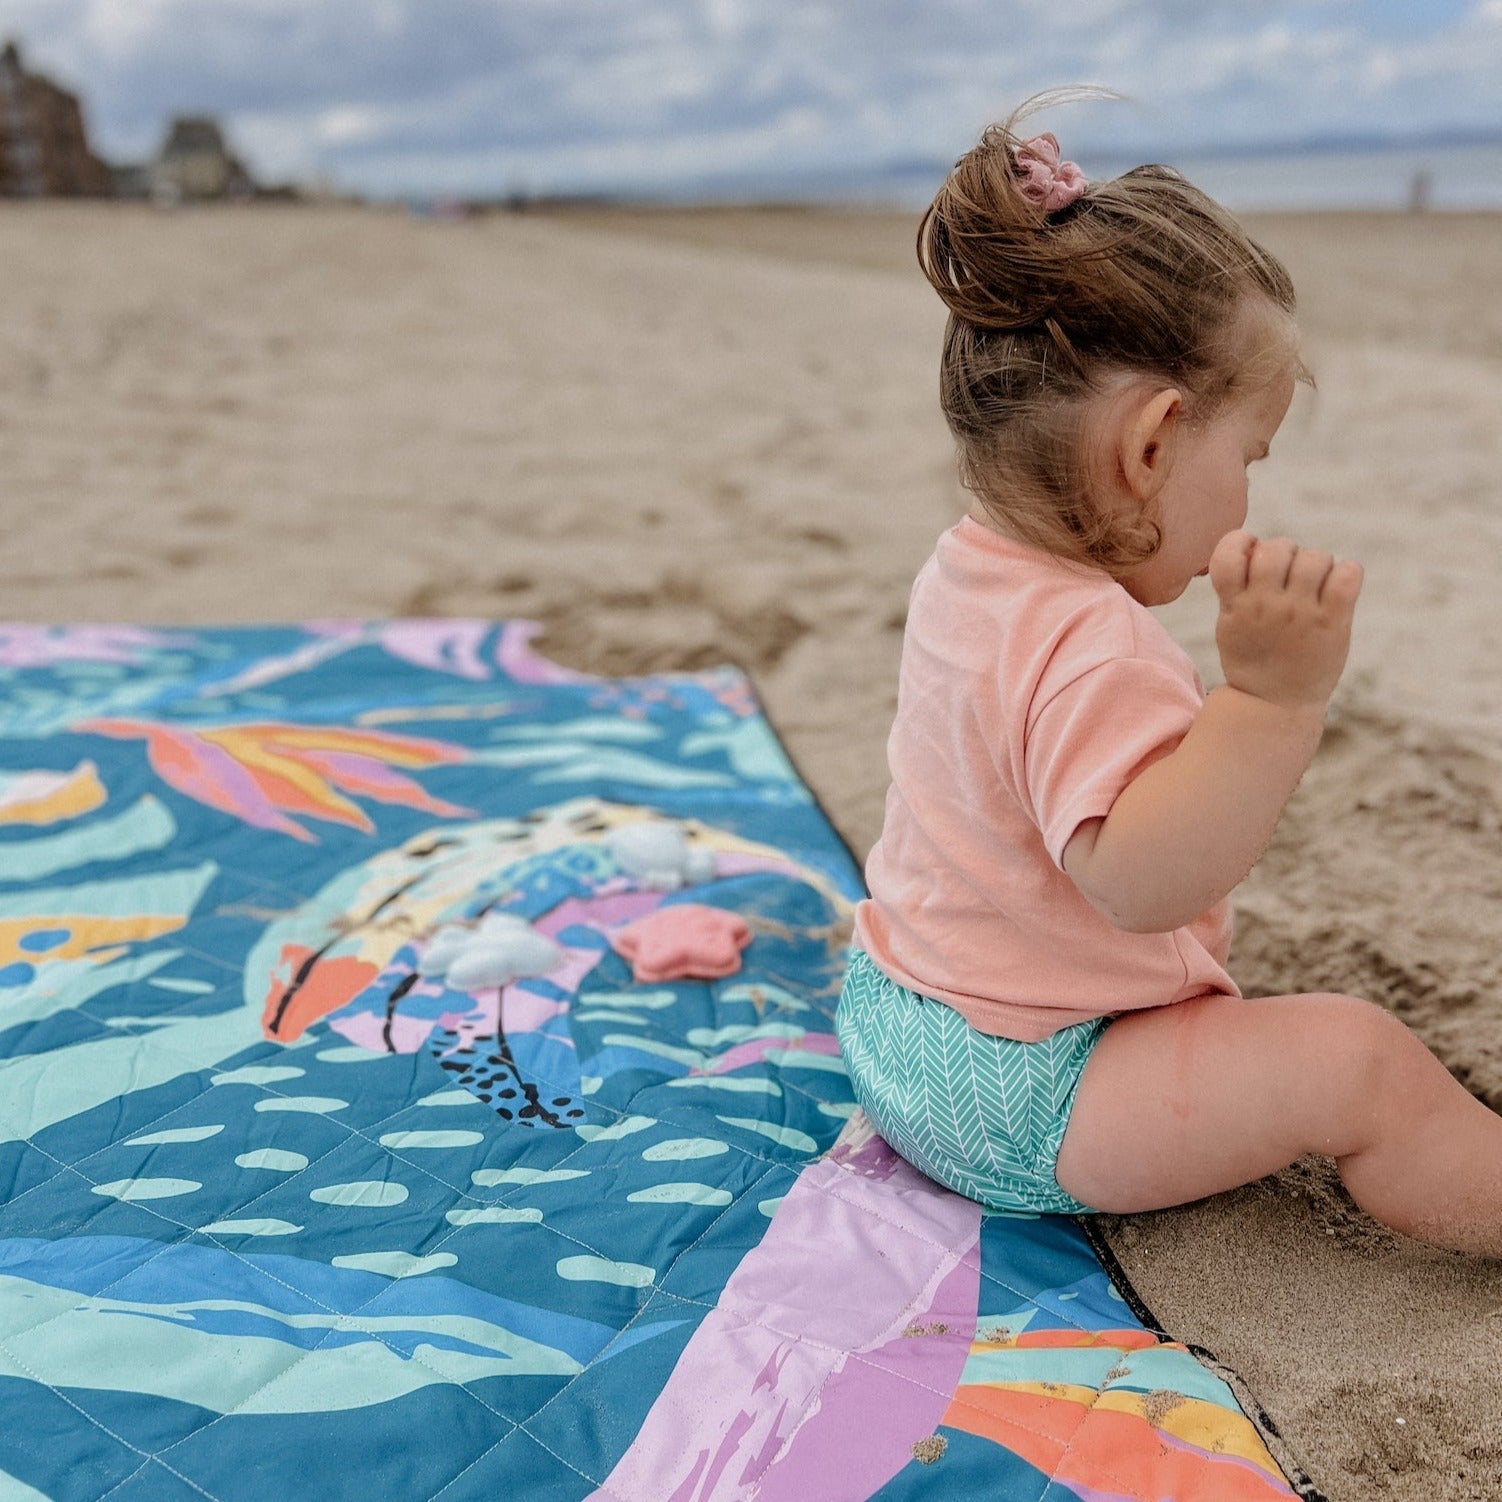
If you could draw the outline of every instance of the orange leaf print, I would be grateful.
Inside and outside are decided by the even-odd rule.
[[[341,824],[370,834],[375,828],[365,811],[345,793],[449,817],[469,817],[472,811],[433,797],[412,779],[391,770],[393,765],[419,769],[466,761],[466,749],[447,743],[383,732],[269,722],[172,728],[144,721],[99,720],[81,723],[76,729],[120,739],[145,739],[152,768],[180,794],[255,826],[316,843],[316,837],[291,814]]]

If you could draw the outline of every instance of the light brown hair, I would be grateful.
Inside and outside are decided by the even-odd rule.
[[[1162,543],[1162,529],[1151,515],[1099,507],[1091,497],[1084,446],[1086,407],[1120,375],[1147,375],[1184,391],[1186,419],[1207,419],[1244,384],[1266,377],[1267,321],[1242,316],[1256,305],[1291,316],[1295,303],[1292,282],[1282,263],[1250,238],[1231,214],[1169,167],[1149,164],[1089,185],[1081,197],[1050,214],[1023,195],[1016,159],[1018,121],[1038,108],[1088,91],[1055,91],[1029,99],[1003,123],[987,126],[978,144],[958,161],[922,218],[916,239],[920,266],[950,311],[941,360],[941,406],[958,444],[961,478],[1004,530],[1063,559],[1118,574],[1155,555]],[[1293,355],[1291,338],[1276,365]]]

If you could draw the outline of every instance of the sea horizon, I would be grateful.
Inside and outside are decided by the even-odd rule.
[[[1268,149],[1222,147],[1178,154],[1129,154],[1109,149],[1081,148],[1076,157],[1089,179],[1111,177],[1150,161],[1170,165],[1235,211],[1385,210],[1502,211],[1502,137],[1428,138],[1420,141],[1299,143]],[[373,200],[426,205],[441,201],[508,202],[585,201],[619,206],[706,207],[755,206],[838,206],[916,210],[925,207],[943,180],[949,163],[909,161],[849,170],[811,168],[703,175],[692,179],[565,185],[531,188],[517,183],[490,193],[421,191],[368,195]]]

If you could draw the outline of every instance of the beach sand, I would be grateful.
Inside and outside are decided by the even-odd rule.
[[[935,396],[942,310],[912,260],[916,215],[817,211],[515,214],[465,222],[418,221],[393,211],[259,207],[165,214],[123,205],[0,206],[0,618],[180,623],[409,614],[531,616],[546,623],[540,650],[574,667],[612,674],[736,661],[750,671],[791,754],[859,858],[878,835],[887,776],[884,757],[909,583],[937,537],[966,507]],[[1399,1014],[1479,1098],[1502,1110],[1502,593],[1502,216],[1257,218],[1252,226],[1294,271],[1318,392],[1301,392],[1269,462],[1256,468],[1250,527],[1361,559],[1367,570],[1350,661],[1321,747],[1265,856],[1237,892],[1232,972],[1248,996],[1326,988],[1367,996]],[[1101,1222],[1135,1288],[1174,1337],[1207,1347],[1243,1377],[1330,1501],[1494,1499],[1502,1493],[1502,1268],[1388,1234],[1354,1207],[1326,1160],[1313,1158],[1255,1185],[1183,1208]],[[1214,591],[1203,579],[1160,616],[1215,684]]]

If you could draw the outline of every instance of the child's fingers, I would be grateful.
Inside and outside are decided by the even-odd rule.
[[[1241,528],[1225,534],[1216,545],[1209,564],[1209,577],[1222,602],[1226,602],[1246,588],[1248,577],[1248,562],[1257,541],[1254,535]]]
[[[1294,557],[1288,578],[1288,586],[1291,591],[1296,589],[1317,601],[1325,581],[1335,562],[1332,554],[1323,550],[1299,548]]]
[[[1319,599],[1322,604],[1331,605],[1347,613],[1353,609],[1361,590],[1364,579],[1364,569],[1360,563],[1348,559],[1336,563],[1325,580]]]
[[[1251,557],[1248,574],[1249,586],[1261,585],[1281,590],[1287,586],[1291,569],[1298,549],[1291,539],[1281,537],[1259,541]]]

